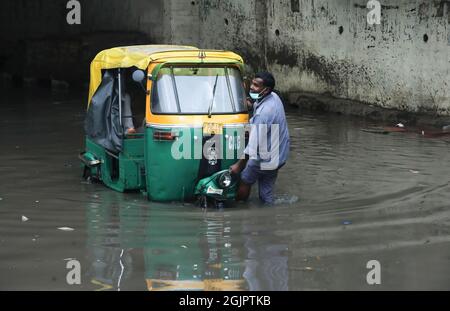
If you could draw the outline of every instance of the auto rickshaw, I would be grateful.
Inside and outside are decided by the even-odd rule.
[[[189,46],[161,45],[144,45],[112,48],[102,51],[92,60],[87,113],[85,123],[85,150],[79,156],[84,168],[84,177],[98,180],[115,191],[142,191],[152,201],[183,201],[197,198],[204,207],[211,201],[218,204],[235,198],[239,177],[230,175],[228,168],[242,156],[248,134],[248,113],[243,81],[244,64],[242,58],[233,52],[214,50],[204,50]]]

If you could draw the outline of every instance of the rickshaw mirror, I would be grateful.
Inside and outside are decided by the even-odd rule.
[[[138,83],[142,83],[144,81],[145,75],[144,71],[142,70],[135,70],[132,75],[133,82],[134,81]]]

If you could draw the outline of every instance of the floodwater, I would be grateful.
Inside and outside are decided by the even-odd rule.
[[[190,204],[175,203],[167,204],[149,202],[139,193],[117,193],[99,184],[89,184],[81,179],[81,169],[77,156],[83,146],[83,124],[85,93],[52,92],[39,89],[2,89],[0,100],[0,290],[146,290],[150,287],[164,289],[332,290],[450,290],[450,164],[449,142],[445,137],[429,138],[410,133],[393,133],[386,135],[363,132],[363,128],[382,125],[336,115],[306,115],[294,110],[287,112],[292,142],[290,161],[280,172],[275,189],[282,199],[273,207],[261,206],[253,193],[250,202],[222,210],[209,209],[205,211]],[[372,271],[366,265],[371,259],[380,262],[380,285],[367,285],[367,274]],[[74,272],[73,259],[80,261],[81,284],[70,285],[67,281],[68,272]],[[74,229],[59,230],[62,226]]]

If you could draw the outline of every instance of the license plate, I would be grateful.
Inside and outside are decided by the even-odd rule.
[[[222,134],[223,125],[219,123],[204,123],[203,128],[203,134],[206,135],[218,135]]]

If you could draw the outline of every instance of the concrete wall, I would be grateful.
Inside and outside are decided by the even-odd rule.
[[[266,41],[265,37],[267,33],[266,26],[266,20],[265,0],[260,0],[234,1],[230,0],[226,1],[219,1],[199,0],[199,14],[200,26],[198,46],[204,48],[227,49],[232,50],[243,56],[246,62],[254,68],[264,68],[264,48]]]
[[[288,1],[275,1],[269,6],[268,47],[267,55],[269,68],[276,73],[283,88],[288,91],[298,90],[321,93],[330,92],[333,96],[358,100],[385,107],[416,111],[428,111],[446,114],[450,113],[449,71],[450,67],[450,48],[448,40],[449,2],[439,1],[421,1],[401,0],[389,1],[389,6],[383,7],[382,25],[368,26],[366,19],[368,10],[364,7],[365,1],[354,1],[340,0],[334,1],[300,0],[300,12],[292,12]],[[424,41],[424,35],[428,36],[428,42]],[[274,33],[279,29],[279,37]]]
[[[368,26],[366,0],[252,0],[247,1],[231,0],[199,0],[200,35],[198,44],[203,47],[231,49],[241,53],[254,69],[267,68],[276,75],[279,90],[293,94],[297,92],[327,93],[335,97],[356,100],[384,107],[419,112],[431,112],[441,114],[450,114],[449,69],[450,46],[449,41],[450,1],[440,0],[400,0],[382,1],[382,25]],[[171,41],[176,43],[183,40],[175,35]]]
[[[66,0],[2,0],[0,15],[0,70],[27,75],[49,76],[69,80],[85,80],[89,61],[100,49],[125,44],[158,43],[191,44],[204,48],[228,49],[240,53],[254,70],[267,68],[276,75],[279,90],[291,94],[290,98],[295,101],[297,93],[308,92],[355,100],[384,107],[413,111],[425,111],[450,115],[449,75],[450,61],[450,0],[382,0],[382,25],[368,26],[366,18],[368,12],[365,0],[82,0],[82,24],[71,26],[66,23]],[[20,65],[14,60],[24,57],[27,61]],[[69,73],[66,68],[74,68]]]

